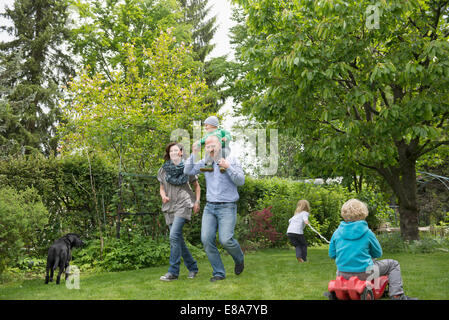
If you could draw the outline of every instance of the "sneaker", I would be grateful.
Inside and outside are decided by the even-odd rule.
[[[302,263],[303,262],[305,261],[301,258],[297,258],[298,262]]]
[[[415,298],[407,296],[404,294],[399,294],[401,295],[396,295],[391,297],[391,300],[418,300],[418,298]]]
[[[189,271],[188,277],[187,278],[191,279],[195,278],[198,272],[199,271]]]
[[[235,268],[234,270],[236,275],[238,275],[242,273],[244,269],[244,262],[240,263],[242,264],[237,264],[236,263]]]
[[[218,276],[214,276],[211,278],[210,279],[211,282],[215,282],[220,280],[224,280],[226,278],[224,277]]]
[[[161,279],[159,280],[164,281],[168,281],[166,282],[176,280],[178,279],[178,276],[176,276],[170,273],[167,273],[159,278]]]

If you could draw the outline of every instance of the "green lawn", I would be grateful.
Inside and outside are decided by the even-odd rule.
[[[209,280],[211,276],[211,267],[206,258],[198,262],[200,272],[195,279],[187,279],[187,270],[183,265],[179,280],[167,283],[160,281],[159,277],[165,273],[168,266],[150,268],[134,271],[86,274],[81,269],[80,289],[67,289],[63,281],[58,287],[54,282],[47,285],[44,284],[44,274],[40,280],[28,280],[0,285],[0,299],[128,299],[177,300],[185,299],[192,300],[303,300],[326,299],[323,295],[329,281],[335,277],[335,264],[327,255],[327,246],[309,248],[308,262],[300,264],[296,261],[294,249],[268,249],[246,254],[245,260],[245,271],[239,276],[234,275],[233,270],[234,265],[231,257],[227,255],[223,257],[227,273],[227,279],[212,284]],[[384,258],[394,258],[400,262],[406,294],[423,300],[430,299],[444,300],[449,299],[449,254],[444,252],[427,254],[404,254],[384,255]]]

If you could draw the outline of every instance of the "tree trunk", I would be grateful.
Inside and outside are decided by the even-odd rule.
[[[377,170],[386,180],[392,189],[398,200],[400,219],[400,225],[401,235],[404,240],[419,240],[418,221],[417,189],[416,184],[416,160],[414,156],[417,143],[413,141],[406,145],[404,141],[396,143],[398,149],[399,161],[398,166],[385,168],[378,168]]]

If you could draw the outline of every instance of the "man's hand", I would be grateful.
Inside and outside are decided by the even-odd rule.
[[[219,166],[224,168],[226,169],[230,167],[230,163],[226,160],[227,159],[221,158],[218,163]]]
[[[199,141],[197,141],[193,143],[192,148],[192,152],[196,155],[198,154],[201,149],[201,146]]]

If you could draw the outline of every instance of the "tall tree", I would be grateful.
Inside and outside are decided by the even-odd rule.
[[[236,95],[236,100],[242,103],[242,112],[251,114],[261,121],[271,120],[282,126],[294,128],[304,143],[304,151],[323,167],[332,167],[338,162],[341,169],[359,166],[378,174],[388,183],[398,200],[402,236],[409,240],[418,239],[418,210],[416,192],[416,163],[423,155],[449,143],[449,41],[448,0],[379,1],[375,7],[370,1],[320,1],[300,0],[296,1],[236,0],[244,9],[247,16],[248,34],[253,41],[243,42],[239,63],[252,66],[237,82],[235,88],[252,89]]]
[[[16,141],[20,146],[23,152],[27,153],[34,149],[47,154],[56,150],[57,142],[55,135],[55,126],[60,118],[60,112],[58,106],[58,100],[61,95],[61,85],[65,83],[72,72],[73,61],[64,47],[69,36],[69,32],[66,25],[68,14],[68,5],[66,0],[38,0],[34,1],[22,0],[15,0],[12,8],[5,8],[5,12],[2,16],[12,21],[12,26],[0,26],[1,30],[6,31],[14,38],[10,41],[0,43],[1,61],[4,68],[1,72],[2,84],[5,88],[0,94],[4,104],[9,106],[9,113],[15,117],[16,127],[13,131],[2,131],[3,138]],[[19,139],[17,135],[19,131],[23,131]]]
[[[211,7],[207,7],[208,3],[208,0],[179,0],[183,13],[182,22],[190,26],[192,34],[193,51],[194,51],[198,60],[204,62],[208,54],[212,51],[215,46],[211,41],[217,29],[216,22],[216,16],[213,16],[207,19],[211,9]]]
[[[162,31],[174,27],[173,34],[179,43],[183,41],[188,42],[189,34],[186,27],[176,22],[181,16],[181,12],[176,0],[88,0],[71,0],[75,9],[74,17],[75,21],[71,40],[74,52],[80,56],[82,66],[89,66],[88,72],[91,76],[98,72],[112,80],[112,73],[119,70],[125,72],[127,57],[126,43],[135,45],[137,62],[140,64],[139,71],[141,75],[145,73],[144,65],[139,62],[143,55],[143,47],[149,48]]]

